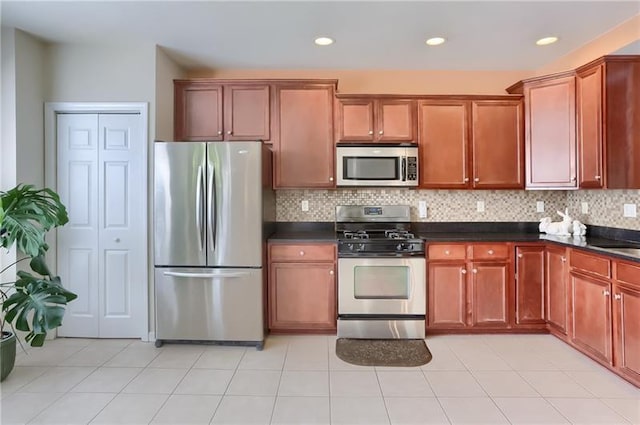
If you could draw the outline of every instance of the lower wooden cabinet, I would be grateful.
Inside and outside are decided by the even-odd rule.
[[[619,262],[615,265],[616,277],[612,288],[614,353],[614,366],[616,371],[629,380],[640,386],[640,264],[632,264]]]
[[[558,336],[567,334],[569,308],[568,299],[568,273],[567,249],[562,247],[554,246],[547,246],[545,253],[546,266],[545,277],[545,316],[550,331]]]
[[[268,291],[269,329],[276,332],[280,331],[311,332],[335,332],[337,313],[336,306],[335,244],[281,244],[277,243],[269,245],[269,276]]]
[[[520,246],[516,247],[515,297],[515,326],[522,327],[529,326],[542,327],[546,326],[544,307],[545,307],[544,297],[545,269],[545,248],[543,244],[536,246]]]
[[[428,319],[427,324],[429,328],[462,328],[466,327],[467,323],[466,317],[467,313],[466,305],[467,295],[466,263],[453,261],[446,263],[429,263],[428,270]]]
[[[509,265],[507,261],[500,261],[491,263],[479,263],[471,262],[470,267],[470,311],[469,324],[474,327],[497,327],[504,328],[509,327],[510,322],[509,317],[510,294],[509,283]]]

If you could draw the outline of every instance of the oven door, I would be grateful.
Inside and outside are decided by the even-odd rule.
[[[338,258],[338,311],[340,315],[426,315],[426,259],[418,257],[394,258],[381,258]]]

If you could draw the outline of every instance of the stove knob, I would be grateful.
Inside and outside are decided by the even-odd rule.
[[[359,244],[357,250],[360,251],[364,251],[365,249],[365,244]]]
[[[411,247],[409,244],[405,243],[399,243],[396,248],[397,248],[398,251],[407,251],[411,249]]]
[[[347,244],[347,246],[348,250],[353,251],[354,247],[354,244],[351,243]]]

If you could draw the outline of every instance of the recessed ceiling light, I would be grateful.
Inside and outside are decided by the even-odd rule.
[[[542,46],[552,44],[558,41],[558,37],[552,36],[548,37],[545,37],[538,40],[536,42],[537,45]]]
[[[442,44],[446,41],[445,38],[441,37],[434,37],[426,40],[425,44],[432,46],[436,46]]]
[[[326,37],[319,37],[314,40],[315,44],[322,46],[325,46],[330,45],[334,43],[334,41],[332,38]]]

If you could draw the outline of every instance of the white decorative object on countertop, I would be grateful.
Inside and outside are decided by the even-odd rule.
[[[558,211],[556,212],[564,219],[559,222],[551,222],[551,218],[547,217],[543,218],[539,226],[539,230],[548,234],[556,235],[561,236],[570,236],[573,229],[573,220],[568,214],[568,209],[565,209],[565,213]]]
[[[573,220],[573,236],[582,236],[586,235],[586,225],[585,225],[578,220]]]

